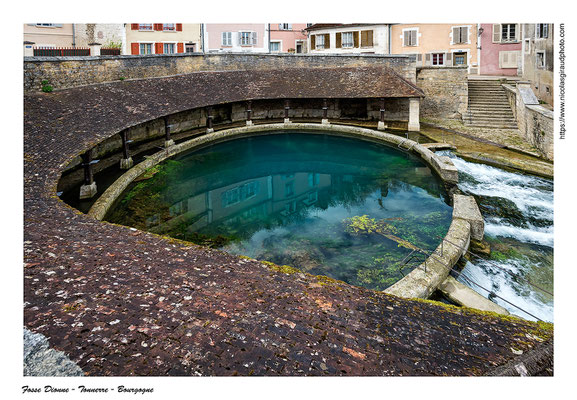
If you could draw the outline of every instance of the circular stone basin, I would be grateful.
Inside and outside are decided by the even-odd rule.
[[[130,185],[107,214],[105,220],[271,262],[281,265],[288,265],[316,275],[324,275],[356,285],[382,290],[392,285],[426,258],[416,252],[407,262],[402,262],[416,247],[432,252],[447,232],[451,221],[452,208],[445,202],[446,194],[441,180],[417,157],[394,148],[362,140],[321,134],[274,132],[277,134],[230,140],[181,154],[154,167]]]

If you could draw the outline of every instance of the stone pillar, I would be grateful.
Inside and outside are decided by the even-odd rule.
[[[89,43],[88,45],[90,49],[90,55],[93,56],[100,56],[101,54],[100,50],[101,48],[101,44],[99,43]]]
[[[126,129],[119,133],[120,134],[122,141],[123,158],[120,161],[120,169],[124,169],[125,170],[130,169],[133,165],[133,161],[129,153],[129,144],[130,142],[127,137],[128,135],[128,130]]]
[[[99,160],[92,160],[92,149],[85,152],[82,156],[83,161],[82,165],[84,169],[84,182],[80,189],[80,199],[88,199],[93,197],[97,192],[97,188],[96,183],[93,178],[92,164],[97,163]]]
[[[382,98],[380,100],[380,117],[377,128],[379,130],[385,130],[387,127],[384,122],[385,120],[385,100],[386,99]]]
[[[252,108],[251,110],[252,105],[252,101],[250,100],[249,99],[246,103],[246,126],[250,126],[253,125],[252,118],[251,120],[252,112]]]
[[[34,55],[33,46],[35,43],[36,42],[24,41],[24,57],[33,57]]]
[[[168,122],[168,117],[165,116],[163,119],[164,120],[165,138],[165,140],[164,147],[167,148],[173,145],[174,145],[174,140],[171,139],[170,130],[170,126]]]
[[[207,107],[206,110],[207,115],[206,120],[206,131],[207,133],[211,133],[214,132],[213,126],[212,123],[213,118],[212,111],[212,107]]]
[[[324,98],[323,101],[323,105],[322,110],[323,108],[323,113],[322,124],[329,124],[328,117],[328,103],[326,98]]]
[[[290,101],[291,100],[286,99],[285,102],[284,111],[285,109],[284,119],[284,123],[286,124],[291,123],[290,119],[289,119]]]
[[[409,98],[409,112],[408,131],[419,131],[420,129],[419,114],[420,98]]]

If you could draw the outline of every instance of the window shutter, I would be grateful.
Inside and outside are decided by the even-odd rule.
[[[252,32],[252,45],[257,45],[257,32]]]
[[[292,30],[292,24],[289,23],[288,25],[288,29],[291,30]]]
[[[373,46],[373,30],[369,30],[367,31],[363,31],[366,32],[366,45],[364,46],[371,47]]]
[[[513,68],[517,67],[518,61],[517,56],[518,58],[518,53],[515,51],[513,51],[509,53],[509,65],[512,69]]]
[[[341,32],[337,32],[336,35],[336,45],[335,43],[336,48],[341,48],[342,46],[342,36]]]
[[[155,44],[155,54],[162,54],[164,53],[163,48],[163,43],[158,42],[156,43]]]
[[[330,34],[326,34],[324,35],[325,39],[325,49],[327,49],[331,47],[330,44]]]
[[[460,38],[460,34],[459,36],[460,30],[458,27],[454,27],[453,30],[453,43],[451,44],[457,44],[461,43]]]
[[[182,43],[177,43],[177,52],[180,53],[184,53],[184,43],[180,42]]]
[[[431,65],[431,54],[429,53],[427,53],[425,59],[425,65]]]
[[[137,23],[132,23],[131,26],[131,30],[138,30],[139,26],[139,24]]]
[[[227,43],[227,32],[221,32],[221,45],[226,45]]]
[[[414,47],[415,46],[417,45],[417,32],[416,30],[412,30],[411,32],[410,30],[411,36],[411,43]]]
[[[310,36],[311,40],[311,50],[314,50],[316,47],[316,36],[314,35],[312,35]]]
[[[468,41],[469,34],[468,27],[463,27],[460,29],[461,41],[461,42],[466,44],[469,40]]]
[[[154,30],[157,31],[162,31],[163,29],[163,24],[159,23],[152,24],[154,25]]]
[[[281,30],[282,30],[283,26],[284,25],[279,23],[278,25],[278,29]]]
[[[492,42],[495,43],[500,43],[501,41],[501,24],[493,24],[493,38]]]
[[[357,31],[353,32],[354,47],[357,48],[359,47],[359,31]]]
[[[134,55],[139,55],[139,43],[131,43],[131,54]]]
[[[520,37],[520,26],[519,24],[515,24],[515,41],[518,42]]]
[[[176,31],[182,31],[182,23],[177,23],[176,26]]]
[[[448,52],[445,57],[446,57],[446,61],[447,61],[446,65],[450,65],[450,63],[452,60],[452,53]]]
[[[404,31],[403,34],[403,46],[408,46],[409,44],[409,31]]]
[[[420,54],[417,54],[417,58],[415,59],[419,62],[422,62],[422,54],[418,53]]]

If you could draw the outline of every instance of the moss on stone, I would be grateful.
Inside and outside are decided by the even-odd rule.
[[[280,266],[271,262],[267,261],[261,261],[261,263],[265,265],[270,269],[274,271],[283,273],[288,274],[302,273],[303,272],[298,269],[287,265],[284,265]]]

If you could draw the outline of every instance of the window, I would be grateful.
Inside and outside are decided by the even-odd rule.
[[[292,24],[285,23],[281,23],[280,25],[279,23],[279,29],[282,30],[292,30]]]
[[[501,42],[515,42],[516,40],[516,32],[517,34],[516,24],[502,24],[501,27]]]
[[[544,38],[548,38],[548,24],[536,24],[536,38],[540,39]]]
[[[313,187],[318,186],[319,182],[319,176],[321,176],[317,173],[308,173],[308,183],[309,187]]]
[[[325,35],[315,35],[316,41],[316,48],[319,49],[324,49],[325,47]]]
[[[152,54],[152,43],[140,43],[140,50],[139,54]]]
[[[519,52],[517,51],[503,51],[499,52],[499,67],[502,68],[518,68],[518,62]]]
[[[176,29],[176,24],[172,23],[173,24],[163,24],[163,31],[175,31]]]
[[[403,46],[417,46],[417,36],[418,32],[415,28],[411,30],[407,30],[403,31]]]
[[[231,206],[250,199],[254,197],[259,193],[260,189],[260,183],[257,181],[252,181],[245,184],[238,186],[227,191],[221,194],[221,198],[222,206],[225,207]]]
[[[290,181],[292,182],[287,182],[285,185],[285,197],[290,197],[294,195],[294,181]]]
[[[342,47],[345,48],[350,48],[354,47],[354,43],[353,32],[346,32],[342,33]]]
[[[257,33],[255,32],[239,32],[239,44],[242,46],[247,46],[256,45],[257,43]]]
[[[468,42],[468,27],[453,27],[453,44],[467,44]]]
[[[232,46],[232,32],[222,32],[222,34],[221,39],[222,37],[221,44],[223,46]]]
[[[166,54],[171,54],[175,53],[175,44],[173,43],[164,43],[163,46],[163,53]]]
[[[275,42],[270,42],[270,51],[273,52],[280,52],[281,50],[281,43],[277,41]]]
[[[191,44],[186,44],[185,47],[185,52],[188,53],[194,53],[195,51],[195,44],[193,43]]]
[[[432,56],[432,65],[436,66],[440,66],[444,65],[445,58],[445,54],[443,53],[433,53]]]
[[[536,54],[536,67],[539,69],[544,69],[545,67],[545,52],[543,51],[537,51]]]
[[[454,53],[453,54],[453,65],[457,66],[462,65],[467,65],[466,60],[467,53],[465,52],[456,52]]]
[[[138,24],[138,30],[145,31],[152,31],[153,29],[153,24]]]
[[[361,31],[361,47],[372,47],[373,45],[373,31],[371,30],[367,30],[365,31]]]
[[[524,42],[524,48],[525,54],[530,54],[531,52],[531,40],[529,39],[525,39]]]
[[[58,26],[56,24],[48,23],[36,23],[35,25],[39,27],[54,27]]]

